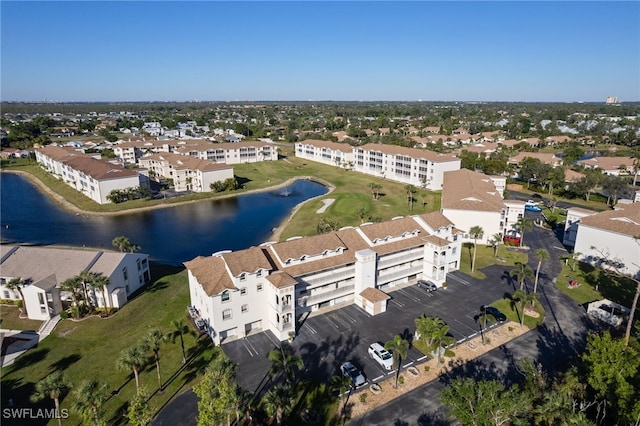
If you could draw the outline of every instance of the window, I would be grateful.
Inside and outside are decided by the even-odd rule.
[[[10,297],[9,291],[5,290],[4,289],[3,295],[4,293],[4,299],[9,299]]]
[[[222,302],[226,302],[230,300],[230,293],[228,291],[224,291],[221,295],[221,298]]]
[[[228,320],[232,318],[232,311],[231,309],[227,309],[223,311],[222,316],[223,320]]]
[[[123,268],[122,273],[123,271],[123,277],[126,282],[128,279],[128,273],[127,268]]]
[[[249,308],[247,304],[245,304],[241,306],[241,312],[244,313],[248,312]]]
[[[42,293],[38,293],[38,296],[39,302],[42,306],[43,305],[45,304],[44,297]]]
[[[262,276],[262,269],[259,269],[256,274],[257,278],[258,277]]]
[[[243,273],[239,276],[240,281],[245,281],[246,279],[246,275],[247,274]]]
[[[263,290],[263,286],[262,284],[258,284],[257,287],[257,291],[261,291]]]
[[[246,287],[242,287],[240,290],[240,294],[242,295],[246,295],[247,293],[247,289]]]

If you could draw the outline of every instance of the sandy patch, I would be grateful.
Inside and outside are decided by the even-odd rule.
[[[324,205],[315,212],[319,214],[320,214],[325,212],[328,207],[335,201],[335,199],[329,198],[330,199],[326,199],[322,200],[323,204]]]
[[[492,350],[529,331],[528,327],[515,322],[509,322],[486,333],[485,337],[489,343],[483,344],[480,336],[461,343],[452,349],[455,354],[454,358],[444,358],[444,363],[439,364],[436,358],[413,366],[418,375],[413,374],[406,369],[402,369],[400,376],[404,378],[404,383],[398,385],[398,389],[394,389],[395,375],[390,375],[390,378],[377,382],[382,388],[382,392],[375,394],[370,390],[368,385],[363,389],[352,395],[349,399],[350,418],[354,419],[412,390],[437,378],[448,371],[450,364],[455,365],[472,360]],[[365,403],[361,402],[360,398],[361,394],[366,394]],[[427,366],[429,371],[424,371]]]

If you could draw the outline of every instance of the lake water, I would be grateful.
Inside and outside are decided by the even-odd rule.
[[[48,245],[82,246],[109,249],[114,249],[111,242],[116,236],[126,236],[132,243],[141,246],[139,252],[149,254],[152,260],[175,264],[179,264],[200,255],[206,256],[221,250],[238,250],[265,242],[273,231],[289,214],[296,205],[310,198],[327,193],[327,188],[315,182],[300,180],[287,187],[269,192],[256,193],[218,200],[209,200],[178,206],[116,216],[99,216],[77,215],[61,209],[26,179],[15,174],[1,173],[0,178],[0,236],[3,242]]]

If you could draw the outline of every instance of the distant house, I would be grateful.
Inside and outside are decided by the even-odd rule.
[[[21,278],[25,283],[22,289],[29,319],[40,320],[48,320],[70,305],[71,296],[59,287],[62,282],[79,274],[84,271],[101,274],[109,279],[110,283],[103,289],[87,289],[89,296],[100,307],[119,308],[126,304],[129,297],[151,279],[148,255],[135,253],[124,253],[105,251],[24,246],[0,245],[0,291],[2,299],[13,300],[20,300],[19,292],[7,289],[6,285],[11,279]]]
[[[629,175],[633,176],[634,170],[634,161],[639,161],[632,157],[610,157],[595,157],[584,160],[579,160],[577,163],[587,168],[594,169],[600,169],[604,174],[616,176]],[[640,168],[634,173],[640,175]]]
[[[526,158],[534,158],[540,160],[543,164],[548,164],[554,167],[562,165],[562,158],[555,155],[551,153],[529,152],[521,152],[516,155],[512,157],[508,160],[509,163],[519,165]]]
[[[349,163],[353,164],[354,156],[352,146],[348,144],[329,141],[315,140],[304,140],[295,144],[295,153],[296,157],[302,158],[334,166],[348,167]]]

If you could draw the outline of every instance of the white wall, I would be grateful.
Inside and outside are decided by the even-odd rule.
[[[500,212],[475,211],[448,209],[442,209],[442,214],[455,224],[456,228],[461,230],[467,235],[473,226],[480,226],[484,232],[482,238],[476,241],[480,244],[487,244],[494,234],[504,232],[500,227],[501,217]],[[462,242],[473,242],[473,238],[462,236]]]
[[[624,267],[617,268],[619,272],[633,276],[640,277],[640,244],[629,236],[586,226],[581,223],[578,228],[575,242],[574,253],[581,253],[580,259],[584,260],[589,256],[603,258],[623,263]],[[602,264],[603,269],[608,265]]]

